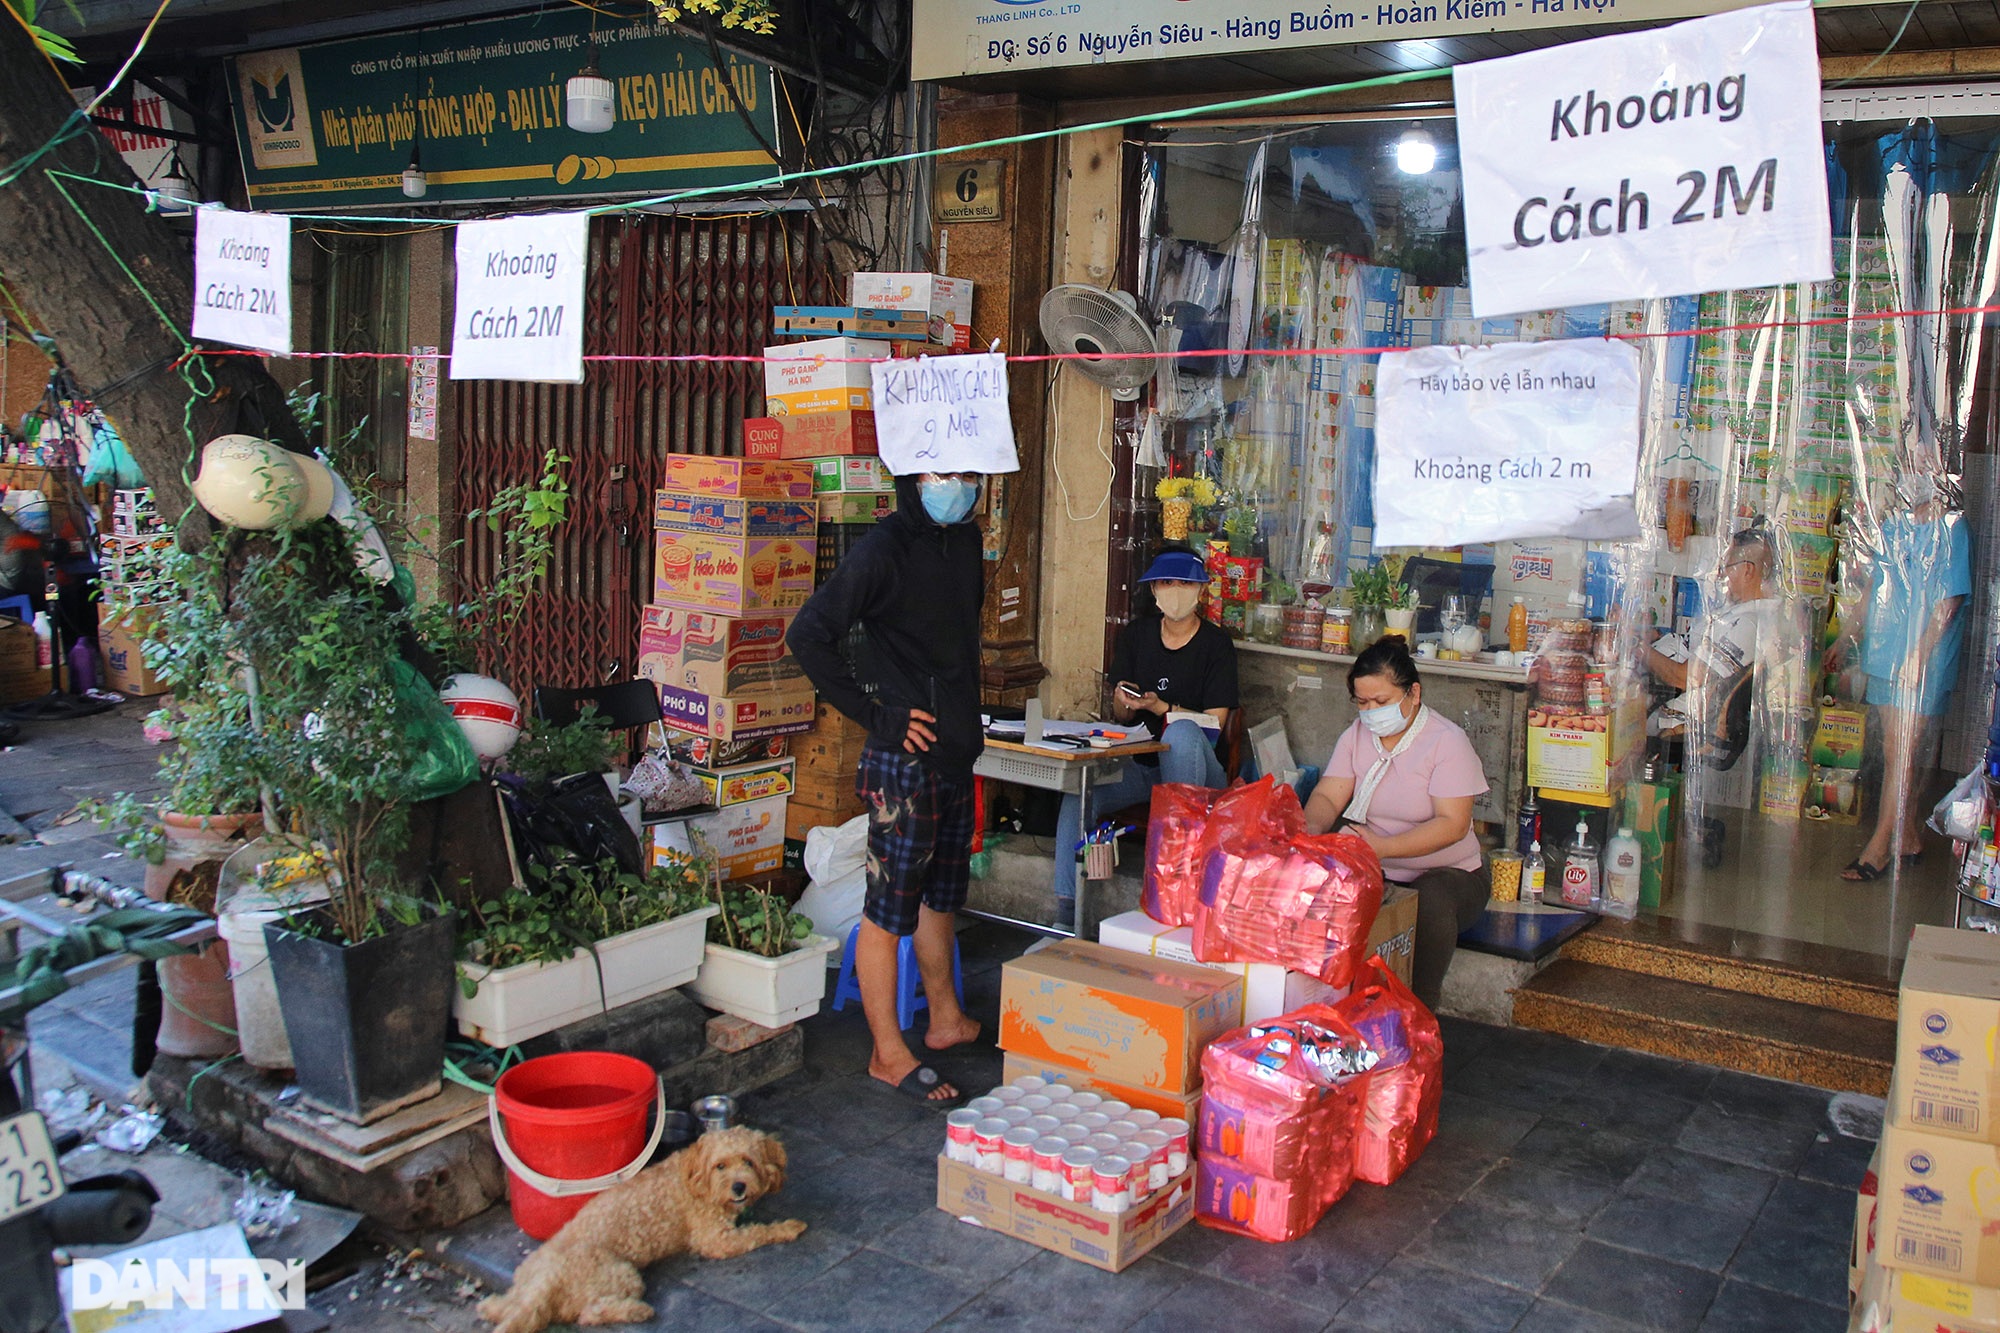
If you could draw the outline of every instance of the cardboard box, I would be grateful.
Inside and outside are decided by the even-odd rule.
[[[803,668],[785,645],[790,616],[779,614],[739,617],[667,606],[642,607],[637,674],[654,682],[720,696],[752,692],[807,688]]]
[[[1918,924],[1908,949],[1900,988],[1895,1063],[1886,1114],[1892,1123],[1935,1134],[2000,1144],[2000,1097],[2000,1064],[1996,1064],[1996,1030],[2000,1030],[2000,936]],[[1989,1202],[2000,1207],[2000,1178],[1996,1178]]]
[[[796,416],[749,418],[744,423],[744,456],[754,459],[814,460],[831,456],[873,456],[879,451],[874,412],[845,410]]]
[[[1582,590],[1585,567],[1585,547],[1582,541],[1570,539],[1496,542],[1492,588],[1495,624],[1502,625],[1512,597],[1552,599],[1561,604],[1572,590]]]
[[[19,702],[37,698],[50,692],[55,678],[50,667],[38,663],[38,641],[31,624],[19,622],[6,615],[0,615],[0,704]]]
[[[844,774],[850,789],[867,737],[867,730],[859,723],[829,704],[819,703],[810,732],[792,743],[792,752],[798,759],[802,786],[807,773],[824,773],[838,777]]]
[[[707,791],[709,802],[723,808],[778,797],[789,797],[793,789],[794,759],[787,757],[718,768],[696,768],[692,770]]]
[[[844,813],[823,808],[804,805],[793,799],[787,806],[785,835],[788,842],[804,843],[808,835],[813,829],[825,827],[838,827],[864,811],[857,799],[853,809]]]
[[[654,723],[646,729],[646,743],[649,749],[666,748],[675,760],[699,767],[721,767],[767,759],[784,757],[787,753],[790,737],[788,733],[741,739],[717,740]]]
[[[144,696],[164,693],[168,687],[146,664],[143,657],[143,645],[156,636],[154,618],[142,609],[137,608],[122,615],[106,617],[99,626],[99,646],[102,651],[105,671],[105,684],[112,690],[125,695]]]
[[[1614,769],[1645,735],[1644,697],[1635,695],[1623,701],[1608,714],[1585,718],[1579,711],[1531,708],[1527,733],[1527,766],[1529,785],[1594,798],[1606,797],[1612,790]]]
[[[1243,1023],[1254,1024],[1316,1001],[1330,1003],[1345,997],[1347,990],[1330,986],[1313,976],[1268,963],[1198,963],[1191,950],[1192,928],[1168,927],[1135,910],[1103,920],[1099,926],[1099,943],[1112,948],[1169,961],[1194,963],[1242,978],[1244,989]]]
[[[828,493],[818,498],[819,521],[823,524],[844,525],[877,523],[891,515],[896,509],[896,495],[892,492],[856,492],[852,493]]]
[[[652,602],[736,616],[795,610],[807,601],[814,588],[815,560],[813,538],[744,539],[661,529],[656,535]]]
[[[1067,1064],[1122,1083],[1180,1093],[1198,1086],[1201,1051],[1217,1034],[1242,1025],[1243,987],[1241,978],[1198,965],[1155,960],[1082,941],[1061,941],[1009,962],[1003,968],[999,1045],[1005,1050],[1031,1058]]]
[[[830,492],[895,492],[895,479],[877,457],[826,457],[811,459],[814,492],[821,495]]]
[[[2000,1290],[1869,1262],[1855,1285],[1853,1317],[1849,1327],[1859,1333],[2000,1333]]]
[[[767,499],[806,499],[813,493],[812,470],[802,463],[693,455],[669,454],[666,458],[662,481],[666,488],[724,497]]]
[[[971,280],[924,273],[853,273],[850,284],[850,300],[854,305],[882,309],[911,310],[925,314],[930,341],[957,349],[969,346],[974,285]]]
[[[715,696],[670,685],[660,686],[663,722],[668,728],[720,741],[752,740],[810,730],[817,697],[809,690]]]
[[[725,879],[740,879],[778,868],[782,862],[786,797],[777,796],[724,808],[715,814],[653,826],[653,848],[689,854],[693,849],[693,833],[697,831],[708,846],[718,854]]]
[[[1392,884],[1387,887],[1384,901],[1370,935],[1370,948],[1405,985],[1411,985],[1415,937],[1418,915],[1418,896],[1414,890]]]
[[[1680,807],[1681,775],[1675,772],[1650,783],[1635,780],[1627,785],[1631,826],[1641,849],[1641,878],[1640,907],[1656,911],[1664,893],[1670,892],[1676,882],[1678,855],[1677,839]]]
[[[818,520],[817,505],[811,500],[773,500],[718,497],[676,489],[661,489],[655,493],[654,522],[655,529],[738,538],[787,538],[809,541]]]
[[[844,336],[877,340],[908,339],[922,340],[928,337],[928,318],[920,311],[846,306],[781,306],[773,307],[773,332],[779,336],[806,337]]]
[[[938,1208],[964,1221],[1114,1273],[1130,1266],[1188,1223],[1195,1213],[1192,1169],[1137,1207],[1125,1213],[1102,1212],[939,1156]]]
[[[1015,1054],[1005,1054],[1003,1058],[1002,1082],[1011,1082],[1030,1074],[1052,1081],[1064,1082],[1074,1088],[1091,1090],[1134,1107],[1148,1109],[1164,1117],[1185,1119],[1192,1129],[1196,1124],[1202,1095],[1199,1086],[1177,1094],[1156,1089],[1136,1087],[1093,1075],[1075,1067],[1058,1062],[1029,1059]]]
[[[764,348],[766,416],[779,417],[848,410],[871,411],[873,407],[870,360],[880,358],[884,352],[879,344],[852,337],[836,337]]]
[[[2000,1147],[1916,1130],[1891,1122],[1883,1130],[1875,1233],[1878,1262],[1937,1275],[1980,1286],[2000,1286],[2000,1231],[1988,1220],[2000,1207]]]

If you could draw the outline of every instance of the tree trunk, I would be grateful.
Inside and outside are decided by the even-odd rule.
[[[118,391],[108,408],[156,495],[162,516],[178,517],[191,500],[181,473],[198,465],[198,447],[216,436],[242,428],[303,452],[307,442],[260,357],[210,356],[203,361],[215,391],[194,396],[173,364],[184,347],[113,257],[121,258],[178,330],[190,328],[194,284],[192,242],[147,210],[144,196],[73,181],[61,182],[89,219],[75,211],[42,170],[52,168],[135,186],[135,175],[92,126],[41,158],[12,184],[0,188],[0,232],[5,279],[57,345],[82,392],[90,395],[138,373],[138,378]],[[54,68],[12,14],[0,14],[0,87],[11,90],[0,101],[0,170],[15,163],[61,133],[76,103]]]

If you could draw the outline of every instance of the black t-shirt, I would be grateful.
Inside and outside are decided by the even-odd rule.
[[[1112,659],[1113,684],[1129,681],[1143,692],[1152,691],[1173,708],[1197,712],[1239,706],[1235,647],[1227,632],[1204,619],[1198,620],[1195,634],[1182,648],[1169,650],[1161,640],[1162,618],[1150,616],[1127,624],[1118,635]],[[1166,718],[1143,712],[1138,714],[1156,740],[1164,730]]]

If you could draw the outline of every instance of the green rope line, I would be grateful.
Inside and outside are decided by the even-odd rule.
[[[776,174],[756,181],[691,188],[652,197],[600,205],[580,210],[593,217],[642,210],[691,199],[771,189],[794,183],[883,167],[1065,137],[1141,123],[1176,121],[1294,102],[1333,94],[1419,82],[1449,74],[1454,66],[1446,65],[1343,82],[1268,93],[1172,110],[1140,112],[1101,121],[997,137],[970,143],[894,154],[853,163]],[[276,214],[304,221],[399,224],[418,222],[455,225],[454,220],[423,214],[384,215],[292,213],[275,210]],[[152,193],[141,187],[50,169],[46,173],[141,195]]]

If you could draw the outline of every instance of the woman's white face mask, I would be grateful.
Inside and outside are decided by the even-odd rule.
[[[1155,600],[1163,615],[1170,620],[1183,620],[1193,615],[1198,606],[1202,590],[1202,585],[1173,581],[1159,581],[1154,583],[1152,590]]]

